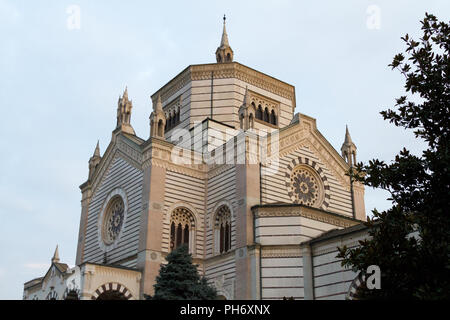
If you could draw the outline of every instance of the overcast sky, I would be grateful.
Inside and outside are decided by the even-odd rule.
[[[55,246],[59,243],[61,260],[72,266],[75,260],[79,223],[81,194],[78,186],[87,179],[88,161],[99,139],[102,154],[107,146],[116,123],[117,99],[127,85],[133,104],[132,124],[138,136],[147,139],[149,135],[150,95],[190,64],[215,63],[215,51],[220,41],[223,14],[227,14],[227,30],[235,61],[294,85],[296,89],[297,111],[316,118],[319,130],[336,149],[340,150],[347,123],[358,150],[357,159],[362,162],[376,157],[389,162],[404,145],[418,155],[425,145],[414,138],[412,133],[395,127],[382,120],[378,112],[394,105],[394,100],[403,93],[404,78],[388,67],[394,55],[405,50],[400,37],[407,33],[416,37],[420,34],[420,22],[426,11],[435,14],[440,20],[449,21],[450,1],[331,1],[157,1],[58,1],[0,0],[0,151],[0,299],[22,299],[24,282],[43,275],[49,266]],[[366,211],[387,209],[390,205],[385,192],[366,189]]]

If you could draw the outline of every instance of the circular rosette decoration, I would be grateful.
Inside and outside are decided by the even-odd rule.
[[[312,175],[309,171],[302,168],[298,168],[293,171],[291,178],[291,190],[294,198],[294,202],[297,203],[306,205],[313,206],[319,197],[319,186],[317,178]]]
[[[124,218],[124,203],[121,197],[114,197],[108,207],[108,210],[105,219],[105,226],[104,239],[105,243],[109,244],[115,241],[119,234],[121,230],[123,224]]]

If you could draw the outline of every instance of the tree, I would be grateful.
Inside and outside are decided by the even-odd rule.
[[[369,265],[378,265],[381,270],[381,290],[360,289],[358,293],[358,298],[405,299],[450,299],[450,293],[450,152],[449,148],[450,114],[450,63],[449,59],[450,39],[450,30],[449,23],[441,22],[433,15],[426,13],[422,22],[423,37],[418,42],[406,35],[401,38],[406,44],[405,54],[397,54],[389,66],[399,71],[405,78],[405,89],[408,95],[396,99],[395,110],[389,109],[381,112],[383,118],[396,126],[412,129],[416,138],[424,140],[427,146],[420,156],[413,155],[403,147],[392,163],[387,164],[377,159],[372,160],[367,164],[359,163],[349,173],[353,178],[371,187],[384,189],[390,192],[393,207],[381,213],[373,210],[373,218],[366,221],[370,238],[360,242],[360,246],[352,249],[341,247],[338,257],[342,258],[342,266],[350,267],[355,271],[365,271]]]
[[[148,299],[157,300],[212,300],[216,298],[217,294],[215,288],[208,284],[206,278],[202,277],[198,274],[197,267],[192,264],[192,256],[189,254],[187,245],[182,245],[170,253],[166,258],[168,263],[161,266],[159,274],[156,279],[156,283],[154,286],[155,293],[153,297],[146,296]]]

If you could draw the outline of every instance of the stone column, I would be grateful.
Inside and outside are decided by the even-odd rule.
[[[144,168],[143,203],[139,239],[139,245],[137,263],[137,268],[142,272],[142,276],[140,284],[140,297],[142,300],[143,294],[154,295],[154,290],[155,278],[159,273],[160,265],[163,261],[162,249],[162,245],[164,197],[166,172],[165,168],[149,165]]]
[[[304,292],[304,300],[314,300],[314,286],[312,252],[311,247],[309,243],[305,243],[301,245],[301,252],[303,259],[303,270]]]
[[[86,230],[88,214],[88,210],[91,199],[91,186],[88,182],[80,186],[82,194],[81,207],[81,214],[79,228],[79,233],[77,247],[76,261],[76,265],[80,265],[83,261],[84,255],[84,249],[86,234]]]
[[[236,167],[236,190],[238,198],[238,204],[236,216],[236,299],[257,299],[257,294],[252,286],[259,281],[253,280],[252,270],[256,270],[255,262],[254,247],[254,235],[253,214],[251,208],[252,206],[260,204],[260,170],[257,158],[256,137],[246,137],[245,142],[246,146],[245,151],[245,164],[238,164]]]

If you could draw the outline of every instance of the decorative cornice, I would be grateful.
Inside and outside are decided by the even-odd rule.
[[[334,225],[339,227],[346,228],[361,223],[355,220],[350,217],[343,216],[333,213],[322,210],[307,207],[299,205],[291,205],[287,204],[285,205],[261,206],[257,206],[252,208],[253,213],[256,219],[260,218],[269,217],[280,217],[297,216]]]
[[[295,103],[295,87],[277,79],[255,70],[236,62],[229,63],[206,64],[194,65],[190,65],[151,96],[152,102],[160,93],[162,101],[165,101],[186,85],[191,81],[200,80],[207,80],[211,79],[212,72],[214,72],[214,79],[235,78],[290,100]]]
[[[263,246],[261,252],[261,257],[264,258],[280,258],[301,257],[302,255],[301,250],[299,246],[271,246],[269,247]]]

